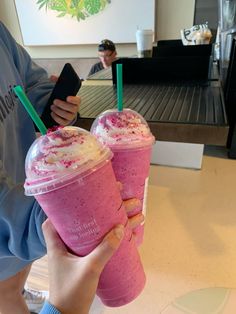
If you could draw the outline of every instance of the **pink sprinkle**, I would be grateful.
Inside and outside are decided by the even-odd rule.
[[[59,129],[63,128],[63,126],[54,126],[52,127],[47,130],[47,134],[50,134],[54,132]]]

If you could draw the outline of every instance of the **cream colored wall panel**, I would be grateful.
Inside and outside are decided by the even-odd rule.
[[[176,39],[180,38],[180,30],[184,28],[188,28],[193,25],[194,13],[195,0],[157,0],[157,37],[159,40],[164,39]]]

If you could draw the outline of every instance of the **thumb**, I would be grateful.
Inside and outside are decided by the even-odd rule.
[[[49,219],[48,219],[43,223],[42,228],[45,239],[47,250],[48,255],[59,254],[67,252],[67,250],[63,242],[59,236],[55,228]]]
[[[99,267],[101,271],[112,256],[118,248],[123,238],[124,234],[124,226],[122,225],[118,225],[108,233],[100,244],[89,254],[89,259],[90,257],[92,263],[93,261]]]

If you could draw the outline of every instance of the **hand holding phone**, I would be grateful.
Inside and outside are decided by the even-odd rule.
[[[65,101],[68,96],[76,96],[81,86],[81,81],[79,77],[75,71],[70,63],[66,63],[62,70],[62,71],[56,83],[47,103],[46,107],[45,107],[41,117],[47,128],[49,128],[59,124],[51,118],[51,108],[50,108],[53,103],[54,99],[59,99]]]

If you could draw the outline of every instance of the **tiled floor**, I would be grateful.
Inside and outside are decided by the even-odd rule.
[[[207,289],[211,288],[236,288],[236,160],[226,159],[226,150],[207,147],[203,160],[202,170],[196,170],[157,166],[151,167],[148,201],[148,208],[145,231],[145,241],[140,251],[147,275],[147,284],[142,294],[133,302],[121,308],[106,309],[105,314],[157,314],[161,313],[166,314],[188,313],[203,314],[236,314],[236,303],[233,312],[229,310],[223,313],[222,309],[227,301],[236,302],[236,293],[228,289]],[[36,288],[47,288],[46,260],[44,259],[34,265],[29,281],[30,285]],[[201,304],[200,308],[196,309],[195,304]],[[206,308],[202,304],[207,304]]]

